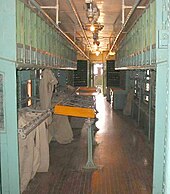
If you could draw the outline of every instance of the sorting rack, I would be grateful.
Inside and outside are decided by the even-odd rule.
[[[96,115],[95,104],[95,96],[97,93],[97,92],[96,88],[85,87],[81,87],[76,90],[76,94],[74,94],[65,100],[64,100],[58,104],[55,105],[54,110],[54,114],[56,114],[68,116],[82,117],[87,118],[86,123],[88,126],[88,157],[86,165],[85,164],[84,169],[98,169],[98,168],[93,161],[92,152],[92,147],[94,143],[94,131],[93,131],[95,124],[96,118],[95,120]]]
[[[30,109],[27,110],[33,112],[38,113],[37,117],[35,117],[32,121],[27,124],[22,128],[20,128],[18,129],[18,133],[19,133],[22,139],[24,139],[39,125],[50,116],[51,116],[52,113],[50,109],[46,111],[30,110],[32,109],[28,110]]]

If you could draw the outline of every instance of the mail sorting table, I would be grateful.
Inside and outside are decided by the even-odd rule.
[[[89,92],[80,93],[78,94],[77,92],[72,95],[68,98],[64,100],[58,104],[55,105],[54,110],[54,114],[58,114],[61,115],[78,117],[87,118],[86,122],[88,126],[88,156],[86,165],[82,168],[87,169],[98,169],[98,168],[93,161],[93,158],[92,147],[95,141],[94,140],[94,131],[96,119],[95,99],[96,92],[95,95],[93,91],[87,91]]]

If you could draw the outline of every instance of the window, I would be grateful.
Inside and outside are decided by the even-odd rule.
[[[145,74],[144,83],[144,101],[148,103],[149,101],[150,86],[150,70],[146,70]]]
[[[139,89],[140,85],[139,80],[139,76],[136,72],[134,80],[134,95],[137,99],[139,96]]]
[[[32,104],[32,98],[31,100],[32,94],[32,82],[33,81],[29,80],[27,82],[27,88],[28,100],[28,104],[26,105],[31,106]]]

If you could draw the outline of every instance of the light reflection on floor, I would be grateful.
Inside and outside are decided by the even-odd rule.
[[[96,133],[99,134],[105,133],[107,132],[107,128],[105,127],[105,123],[106,117],[109,117],[111,120],[113,115],[111,114],[108,115],[107,113],[108,113],[107,109],[112,110],[112,108],[108,102],[106,107],[106,98],[102,96],[104,95],[100,94],[96,96],[96,108],[98,112],[96,116],[98,119],[97,123],[96,121],[96,127],[100,130]]]

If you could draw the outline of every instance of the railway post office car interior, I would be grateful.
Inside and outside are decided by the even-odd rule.
[[[0,120],[0,194],[48,194],[147,194],[170,194],[170,70],[170,0],[33,0],[0,0]]]

